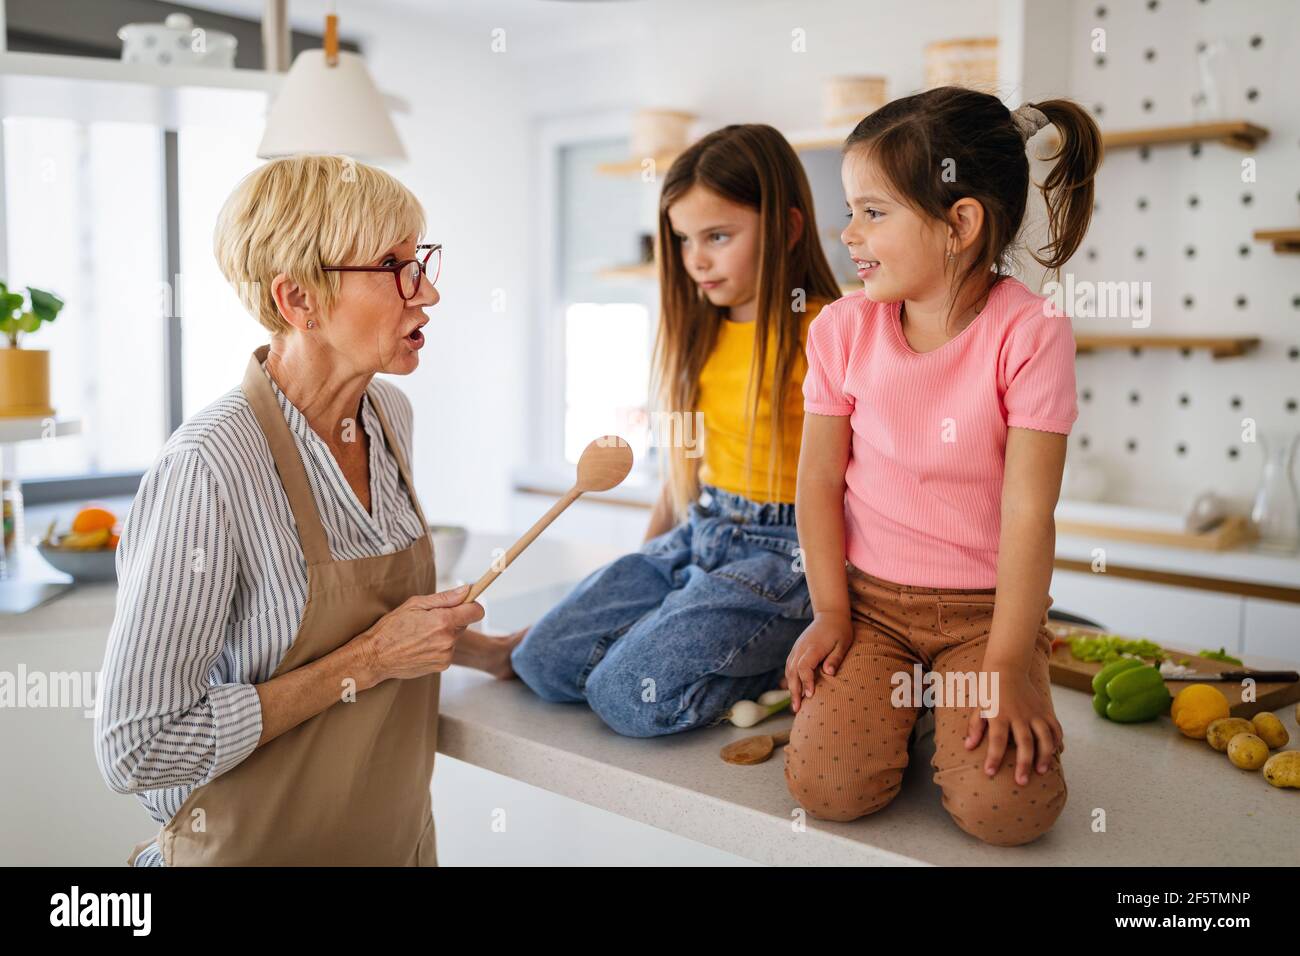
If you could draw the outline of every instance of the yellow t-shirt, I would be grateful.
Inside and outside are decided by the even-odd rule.
[[[769,458],[772,436],[770,388],[776,359],[775,329],[770,336],[766,357],[767,370],[759,399],[749,480],[745,472],[750,407],[747,392],[756,343],[756,321],[742,323],[723,320],[714,349],[700,373],[698,411],[703,413],[703,452],[698,481],[760,502],[768,500]],[[808,326],[826,302],[809,302],[800,329],[800,345],[786,391],[779,482],[773,473],[773,501],[794,502],[803,415],[802,382],[808,368],[805,349]]]

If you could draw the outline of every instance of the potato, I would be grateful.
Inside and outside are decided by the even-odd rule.
[[[1264,764],[1263,773],[1266,780],[1275,787],[1284,788],[1300,788],[1300,751],[1290,750],[1276,753]]]
[[[1228,717],[1214,720],[1208,726],[1205,739],[1209,745],[1219,752],[1227,751],[1229,743],[1236,735],[1244,733],[1255,734],[1255,728],[1251,721],[1241,718]]]
[[[1270,749],[1278,749],[1284,747],[1289,741],[1289,733],[1276,715],[1270,712],[1261,712],[1254,715],[1251,719],[1254,729],[1254,733],[1264,741]]]
[[[1243,770],[1257,770],[1264,765],[1269,758],[1267,745],[1255,734],[1247,732],[1237,734],[1230,739],[1227,749],[1228,756],[1232,763]]]

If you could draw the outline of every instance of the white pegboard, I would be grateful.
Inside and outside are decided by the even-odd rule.
[[[1228,52],[1221,118],[1244,119],[1269,129],[1269,138],[1250,154],[1214,143],[1117,150],[1106,157],[1097,182],[1097,206],[1089,236],[1067,269],[1078,281],[1151,283],[1150,334],[1255,335],[1262,339],[1261,348],[1240,358],[1212,360],[1207,353],[1100,351],[1077,359],[1080,415],[1071,439],[1071,458],[1093,455],[1109,476],[1106,501],[1178,509],[1198,491],[1213,489],[1248,509],[1264,462],[1260,446],[1242,441],[1242,419],[1251,416],[1262,430],[1300,431],[1300,256],[1275,254],[1270,245],[1252,240],[1255,229],[1300,227],[1300,2],[1288,0],[1075,0],[1070,10],[1072,35],[1069,95],[1091,110],[1104,131],[1183,124],[1211,118],[1197,113],[1193,101],[1199,90],[1198,43],[1220,41]],[[1074,319],[1077,331],[1134,332],[1130,319]],[[1096,28],[1105,29],[1106,53],[1094,53],[1091,46]],[[1244,158],[1255,159],[1255,183],[1241,181]]]

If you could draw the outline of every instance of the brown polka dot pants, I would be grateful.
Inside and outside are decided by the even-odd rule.
[[[790,793],[812,817],[846,822],[882,810],[898,794],[908,760],[909,737],[921,710],[919,706],[895,706],[894,674],[905,673],[910,683],[916,663],[923,672],[978,674],[987,644],[994,605],[993,590],[946,590],[899,585],[870,576],[850,564],[848,573],[855,642],[834,677],[817,671],[815,694],[801,703],[785,753],[785,773]],[[963,742],[974,703],[970,706],[935,706],[934,782],[941,787],[943,805],[959,828],[991,844],[1008,846],[1028,843],[1049,830],[1065,806],[1067,790],[1058,755],[1053,755],[1045,775],[1031,767],[1027,784],[1021,787],[1014,778],[1015,746],[1009,739],[1004,761],[992,778],[982,770],[988,747],[987,729],[977,748],[968,751]],[[1051,647],[1045,607],[1030,674],[1033,684],[1050,700],[1048,661]]]

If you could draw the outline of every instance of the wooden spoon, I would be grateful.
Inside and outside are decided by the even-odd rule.
[[[752,736],[728,744],[721,749],[721,757],[726,762],[739,765],[752,765],[764,762],[770,758],[776,747],[788,744],[790,737],[789,729],[768,734]]]
[[[503,557],[493,562],[493,567],[472,586],[463,603],[473,602],[553,520],[584,493],[605,491],[614,488],[626,478],[633,464],[633,454],[627,442],[618,436],[607,435],[593,440],[584,450],[578,463],[576,483],[523,535],[510,547]]]

